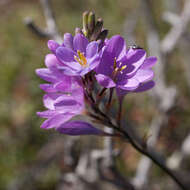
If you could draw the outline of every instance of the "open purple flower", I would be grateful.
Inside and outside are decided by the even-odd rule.
[[[85,108],[84,104],[84,100],[83,87],[81,83],[81,80],[79,76],[69,76],[65,75],[62,69],[60,69],[60,63],[54,54],[48,54],[45,59],[46,68],[37,69],[36,72],[38,76],[50,83],[40,84],[40,88],[44,90],[46,93],[43,98],[44,105],[47,109],[46,111],[38,112],[37,111],[37,115],[41,117],[46,119],[40,127],[46,129],[54,128],[61,133],[71,135],[109,135],[94,127],[89,123],[82,121],[75,121],[71,120],[74,116],[79,115],[83,113]],[[52,46],[55,47],[57,46]]]
[[[64,43],[60,46],[50,41],[49,44],[50,49],[51,49],[53,53],[54,51],[56,56],[60,62],[61,67],[60,67],[66,75],[81,76],[83,76],[89,72],[96,68],[100,61],[100,57],[98,51],[98,44],[96,41],[90,42],[88,42],[88,40],[85,36],[81,34],[76,34],[73,38],[71,34],[67,33],[64,36]]]
[[[154,86],[154,82],[152,81],[154,74],[151,68],[156,62],[157,59],[154,57],[150,57],[146,58],[146,52],[142,49],[136,49],[132,48],[126,49],[126,45],[124,40],[121,36],[117,35],[111,38],[107,43],[102,55],[101,61],[99,65],[96,70],[97,72],[96,79],[103,87],[107,88],[111,88],[115,87],[119,95],[123,95],[124,93],[136,91],[136,92],[148,90]]]
[[[77,77],[72,77],[64,75],[63,71],[58,68],[59,66],[59,62],[56,57],[56,56],[52,54],[47,54],[45,60],[45,64],[47,67],[48,68],[44,68],[36,69],[36,73],[39,77],[48,82],[50,82],[51,83],[41,84],[40,87],[41,89],[48,93],[57,92],[57,91],[66,92],[71,90],[71,84],[79,85],[80,81],[81,80]]]
[[[45,106],[48,110],[41,112],[37,112],[37,115],[41,117],[46,119],[41,126],[41,128],[47,129],[54,128],[61,133],[69,135],[108,135],[101,130],[96,128],[89,123],[84,121],[76,120],[71,120],[74,116],[82,114],[84,110],[83,91],[82,87],[74,90],[69,94],[51,93],[44,95],[43,101]]]

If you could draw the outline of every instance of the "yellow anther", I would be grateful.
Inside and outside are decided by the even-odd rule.
[[[121,67],[120,71],[124,70],[127,66],[125,65]]]
[[[81,58],[79,58],[76,56],[74,56],[74,58],[81,66],[82,64],[82,63],[80,59]]]
[[[83,65],[86,65],[87,63],[87,61],[84,55],[81,53],[80,56],[80,58],[83,63]]]
[[[74,56],[74,58],[80,65],[85,66],[86,66],[87,62],[87,61],[83,53],[81,53],[78,49],[77,51],[78,57],[76,56]]]

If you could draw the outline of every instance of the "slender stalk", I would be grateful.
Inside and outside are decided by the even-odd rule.
[[[98,95],[100,98],[102,96],[107,89],[108,88],[103,88]]]
[[[109,111],[109,109],[112,103],[112,100],[114,88],[111,88],[110,90],[109,97],[106,107],[106,113],[110,112]]]
[[[119,101],[119,106],[117,118],[117,122],[119,129],[121,125],[122,111],[122,101]]]
[[[114,88],[111,88],[110,90],[110,94],[108,102],[108,105],[110,105],[112,101],[113,94]]]
[[[186,186],[181,182],[173,172],[171,169],[170,169],[161,161],[145,147],[142,145],[137,144],[133,138],[134,137],[131,137],[129,133],[121,128],[120,128],[112,123],[111,119],[105,114],[100,110],[99,109],[99,108],[95,106],[96,111],[102,116],[104,117],[104,120],[101,120],[105,123],[114,129],[122,134],[126,139],[137,151],[146,156],[150,159],[166,173],[177,183],[182,190],[188,190]]]
[[[124,131],[122,131],[122,134],[126,137],[127,137],[128,140],[135,149],[139,152],[146,156],[150,159],[158,166],[164,171],[178,184],[181,189],[186,190],[187,190],[187,188],[177,177],[173,172],[172,170],[171,170],[163,163],[153,155],[147,150],[143,148],[142,148],[138,145],[136,143],[130,135]]]
[[[108,88],[104,88],[97,94],[96,99],[96,104],[97,106],[100,102],[100,101],[102,98],[107,89]]]

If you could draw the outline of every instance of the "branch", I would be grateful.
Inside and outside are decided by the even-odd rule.
[[[39,28],[30,17],[25,18],[24,22],[33,33],[38,36],[42,38],[48,38],[53,39],[58,42],[62,42],[62,39],[60,35],[59,34],[58,30],[53,13],[53,12],[52,8],[50,4],[50,0],[40,0],[43,10],[47,26],[47,28],[43,29]]]
[[[37,26],[35,24],[33,20],[31,19],[33,18],[28,17],[27,16],[24,20],[25,25],[37,36],[39,36],[41,38],[50,38],[50,37],[49,33],[41,29]]]
[[[186,185],[181,182],[176,174],[174,174],[174,172],[166,166],[165,162],[162,159],[158,158],[157,153],[156,153],[152,150],[145,148],[143,148],[142,143],[140,146],[137,144],[136,143],[130,135],[125,131],[121,131],[124,136],[125,136],[127,140],[128,139],[131,144],[137,151],[141,153],[147,157],[151,160],[164,171],[178,184],[181,189],[186,190],[187,190],[188,186],[187,188]]]
[[[155,77],[156,85],[152,91],[150,96],[154,97],[160,111],[160,115],[153,118],[150,128],[149,134],[151,135],[146,145],[153,148],[156,144],[159,137],[159,134],[163,124],[167,123],[168,119],[167,112],[175,105],[176,89],[173,87],[167,87],[165,80],[165,74],[164,76],[165,71],[166,61],[167,57],[165,49],[160,48],[161,46],[159,37],[155,23],[153,19],[153,15],[151,11],[152,9],[149,0],[144,0],[142,6],[143,4],[143,9],[146,14],[145,16],[148,26],[148,33],[147,37],[150,54],[155,55],[158,59],[158,63],[155,67]],[[143,156],[139,163],[137,170],[136,175],[133,181],[136,187],[141,187],[147,183],[148,176],[149,170],[152,164],[151,160],[147,156]],[[175,29],[179,26],[179,21],[183,21],[185,15],[187,16],[189,8],[185,7],[190,4],[187,0],[184,6],[184,9],[181,15],[183,15],[182,20],[175,16],[175,23],[174,20],[171,21],[171,14],[165,14],[165,18],[167,16],[173,24],[175,24]],[[174,49],[177,44],[177,40],[182,37],[181,36],[184,32],[180,32],[175,38],[169,40],[173,40],[171,48],[170,46],[170,51]],[[183,27],[185,31],[187,24],[187,20]],[[166,38],[164,38],[162,43],[168,39],[168,35],[166,35]]]
[[[52,8],[50,4],[50,0],[40,0],[44,13],[47,25],[47,30],[51,37],[58,42],[61,41],[62,41],[62,39],[60,35],[59,34],[56,23]]]
[[[178,169],[182,161],[185,157],[190,155],[190,133],[185,139],[182,144],[181,149],[173,153],[171,157],[167,160],[167,163],[168,167],[172,168],[173,169]]]
[[[173,26],[168,33],[164,39],[161,43],[161,48],[162,52],[166,53],[170,53],[175,47],[177,44],[179,40],[182,36],[186,30],[187,27],[190,20],[190,1],[188,0],[186,0],[184,4],[184,7],[181,14],[179,18],[179,21],[174,23]],[[174,18],[175,20],[175,17]]]
[[[152,8],[150,2],[147,0],[143,0],[142,2],[142,6],[144,11],[147,24],[148,28],[147,37],[147,41],[150,54],[155,55],[158,59],[158,63],[154,66],[155,72],[155,78],[156,84],[151,93],[149,94],[154,98],[156,103],[159,110],[160,111],[159,116],[155,116],[152,121],[150,128],[149,133],[151,136],[148,141],[147,146],[155,147],[163,124],[167,123],[168,119],[167,112],[174,106],[175,102],[175,98],[177,93],[175,88],[173,87],[166,87],[165,76],[164,72],[165,74],[166,58],[167,60],[166,54],[164,54],[160,47],[160,41],[156,26],[155,26],[153,18],[153,13],[151,12]],[[152,164],[150,159],[149,159],[145,156],[143,156],[140,161],[138,165],[136,175],[133,180],[133,181],[136,186],[137,187],[141,187],[148,183],[148,175],[150,168]]]
[[[107,126],[109,126],[123,135],[124,139],[128,141],[136,150],[148,158],[152,161],[158,166],[172,178],[179,186],[183,190],[187,190],[187,189],[186,185],[182,183],[180,179],[178,179],[178,177],[172,170],[167,167],[163,158],[151,148],[146,146],[144,142],[142,140],[140,144],[138,141],[138,143],[134,140],[133,136],[131,136],[127,130],[124,130],[118,126],[114,124],[113,123],[111,118],[103,113],[98,107],[95,107],[96,112],[100,114],[105,118],[102,119],[102,123],[107,123]],[[127,126],[126,129],[128,128]],[[96,106],[95,104],[94,106]]]
[[[137,187],[139,188],[147,184],[148,180],[148,176],[150,168],[152,164],[151,160],[146,157],[147,156],[143,156],[140,160],[138,164],[137,171],[136,170],[136,175],[133,180],[133,184]],[[154,119],[153,117],[153,120],[150,126],[149,133],[151,135],[149,138],[147,142],[147,147],[152,147],[152,148],[156,146],[157,141],[159,137],[160,131],[164,122],[165,122],[164,115],[158,115],[157,117],[156,115]]]

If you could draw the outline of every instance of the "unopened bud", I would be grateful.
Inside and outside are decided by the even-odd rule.
[[[88,29],[90,34],[92,34],[93,31],[95,26],[95,14],[92,12],[90,12],[88,16]]]
[[[104,29],[98,36],[96,40],[100,40],[99,39],[103,41],[104,41],[108,34],[108,30],[106,29]]]
[[[87,11],[86,10],[83,14],[83,32],[85,36],[88,36],[88,18],[89,12]]]
[[[97,21],[97,22],[94,29],[93,33],[91,37],[91,40],[97,40],[98,37],[102,30],[103,25],[103,21],[100,17]]]

